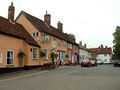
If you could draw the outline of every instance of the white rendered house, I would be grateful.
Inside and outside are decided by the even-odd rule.
[[[101,46],[100,46],[97,48],[92,48],[88,49],[91,50],[91,51],[96,53],[96,57],[97,63],[111,63],[112,52],[112,48],[110,47],[105,46],[104,48],[102,44]]]

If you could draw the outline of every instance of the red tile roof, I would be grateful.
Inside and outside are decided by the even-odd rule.
[[[9,20],[0,16],[0,33],[3,34],[8,35],[13,37],[18,38],[25,40],[28,44],[33,45],[39,47],[40,47],[36,41],[30,36],[23,26],[17,23],[9,21]]]
[[[98,54],[112,54],[112,50],[111,47],[106,47],[108,48],[90,48],[89,50]]]
[[[19,16],[24,15],[36,28],[38,30],[41,32],[42,31],[53,36],[57,37],[58,38],[66,41],[74,44],[76,42],[74,40],[70,40],[69,35],[66,34],[60,31],[56,28],[52,26],[49,27],[46,23],[42,20],[27,13],[23,11],[21,11],[19,15],[16,19],[16,21],[18,17],[19,19]]]

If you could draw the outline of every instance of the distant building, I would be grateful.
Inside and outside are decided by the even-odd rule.
[[[102,45],[97,48],[90,48],[89,50],[95,53],[96,53],[97,64],[98,63],[111,63],[112,52],[112,48],[110,47],[105,46],[105,47]]]
[[[85,43],[83,46],[81,41],[79,44],[79,62],[86,61],[84,60],[89,60],[93,57],[91,55],[92,53],[87,47]]]

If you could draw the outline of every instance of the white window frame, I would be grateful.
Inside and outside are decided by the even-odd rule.
[[[72,49],[72,44],[70,43],[68,43],[68,48]]]
[[[46,34],[44,36],[44,41],[47,42],[49,41],[50,37],[50,35]]]
[[[72,56],[72,52],[70,51],[68,51],[68,60],[71,60]]]
[[[45,56],[43,57],[44,60],[47,60],[48,59],[48,50],[47,49],[42,50],[45,52],[46,57]],[[47,51],[45,52],[45,50]],[[46,52],[47,52],[47,53]]]
[[[38,52],[38,48],[34,48],[36,47],[32,48],[32,59],[38,59]],[[37,50],[36,54],[34,54],[34,49],[37,49]],[[36,55],[35,57],[33,56]]]
[[[39,36],[39,32],[33,32],[32,35],[32,37],[38,37]]]
[[[6,53],[6,57],[7,65],[13,65],[14,61],[14,51],[12,50],[7,50]],[[9,52],[13,52],[13,54],[12,63],[10,64],[8,64],[8,60],[7,53]]]
[[[4,54],[0,53],[0,64],[2,64],[3,60],[3,55]]]

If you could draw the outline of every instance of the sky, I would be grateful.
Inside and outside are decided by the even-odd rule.
[[[71,33],[75,35],[77,43],[79,43],[79,41],[82,41],[82,44],[86,43],[88,48],[92,48],[100,46],[102,43],[104,46],[108,45],[106,46],[112,47],[113,45],[113,34],[115,31],[116,26],[120,25],[120,10],[119,12],[120,6],[120,0],[0,0],[0,16],[7,18],[8,14],[8,7],[13,1],[15,8],[15,17],[17,17],[17,16],[20,12],[22,10],[26,12],[43,20],[44,20],[44,16],[46,12],[47,11],[51,16],[51,22],[52,26],[57,27],[57,22],[60,21],[63,23],[63,31],[66,33]]]

